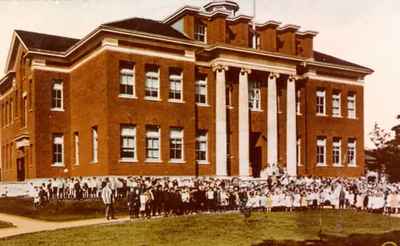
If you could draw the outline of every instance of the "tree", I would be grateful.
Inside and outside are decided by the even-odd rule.
[[[389,175],[390,180],[395,181],[400,181],[400,147],[397,142],[393,139],[392,135],[386,130],[382,128],[376,123],[373,130],[369,135],[371,140],[376,147],[370,152],[372,156],[376,158],[377,162],[381,166],[371,168],[375,169],[377,168],[383,171]]]

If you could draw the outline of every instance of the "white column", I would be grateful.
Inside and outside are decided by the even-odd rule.
[[[249,81],[248,80],[248,76],[252,71],[248,69],[241,69],[239,76],[239,175],[245,177],[249,176],[249,106],[248,85]]]
[[[277,79],[279,78],[279,74],[274,73],[270,73],[268,79],[268,103],[267,118],[268,116],[267,125],[267,149],[268,155],[267,159],[268,163],[268,167],[272,167],[274,165],[276,168],[278,164],[278,131],[277,108]]]
[[[290,176],[297,176],[297,161],[296,150],[297,140],[296,117],[296,99],[295,78],[292,76],[290,76],[287,82],[287,127],[287,135],[286,133],[287,139],[286,141],[287,145],[286,151],[287,153],[287,157],[286,161],[288,174]]]
[[[227,176],[227,129],[226,106],[226,83],[225,72],[229,68],[225,66],[218,65],[213,67],[213,71],[216,71],[216,176]]]

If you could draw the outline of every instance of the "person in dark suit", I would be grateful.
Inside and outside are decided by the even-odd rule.
[[[128,202],[128,208],[130,219],[137,218],[139,217],[140,201],[139,193],[139,189],[135,189],[132,187],[131,187],[128,193],[127,204]]]

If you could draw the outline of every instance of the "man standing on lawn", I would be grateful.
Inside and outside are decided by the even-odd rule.
[[[111,185],[110,183],[106,183],[108,184],[103,188],[101,197],[102,197],[103,202],[105,205],[105,215],[107,220],[113,219],[117,219],[114,217],[113,202],[113,194],[111,189]]]

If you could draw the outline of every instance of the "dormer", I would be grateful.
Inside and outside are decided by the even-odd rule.
[[[300,28],[301,27],[296,25],[290,24],[288,24],[277,28],[277,50],[278,52],[290,55],[296,55],[296,33]]]

